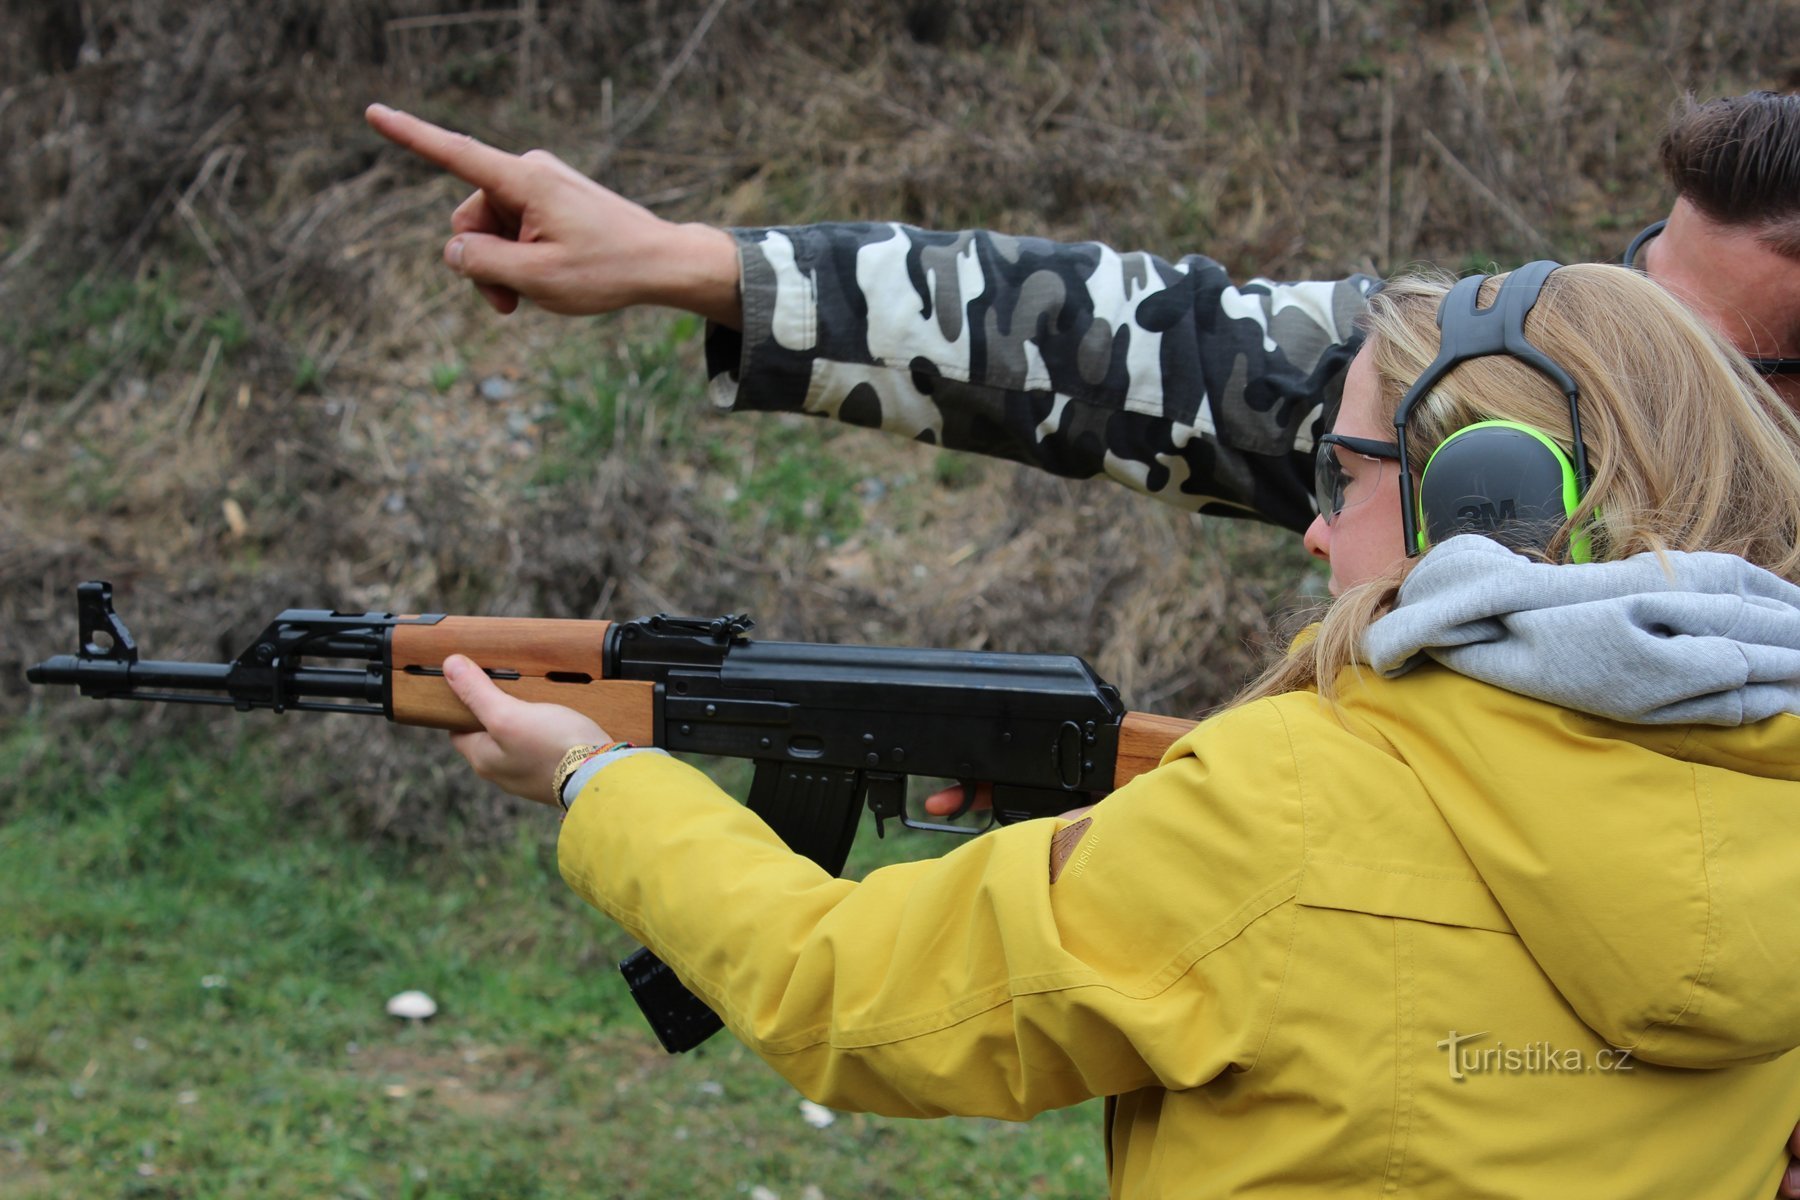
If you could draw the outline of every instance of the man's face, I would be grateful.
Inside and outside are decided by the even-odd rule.
[[[1759,357],[1800,357],[1800,264],[1760,243],[1753,230],[1717,224],[1683,199],[1676,200],[1662,233],[1649,242],[1641,258],[1644,269],[1747,355]],[[1800,411],[1800,375],[1769,375],[1770,384],[1794,407]]]

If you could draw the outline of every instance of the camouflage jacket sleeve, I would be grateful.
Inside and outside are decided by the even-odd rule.
[[[1195,254],[1173,263],[1142,253],[1122,254],[1095,243],[1067,244],[981,232],[937,233],[891,223],[736,230],[742,270],[743,332],[713,326],[706,351],[714,402],[727,409],[804,412],[882,429],[938,445],[1008,458],[1071,477],[1105,476],[1189,510],[1256,517],[1301,530],[1313,519],[1311,453],[1318,425],[1336,404],[1374,278],[1356,275],[1339,281],[1233,284],[1218,263]]]

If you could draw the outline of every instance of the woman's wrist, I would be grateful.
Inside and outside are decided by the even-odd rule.
[[[584,763],[621,743],[615,742],[608,745],[585,743],[572,746],[564,753],[553,772],[553,781],[551,793],[551,804],[566,809],[565,790],[571,778]]]
[[[658,747],[640,747],[626,741],[617,741],[605,746],[573,748],[565,762],[575,755],[575,751],[592,749],[593,753],[577,757],[567,772],[558,771],[555,802],[566,812],[589,781],[602,770],[623,758],[645,753],[666,755],[666,751]]]

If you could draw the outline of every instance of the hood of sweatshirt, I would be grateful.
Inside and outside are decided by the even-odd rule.
[[[1800,715],[1800,588],[1730,554],[1647,554],[1608,564],[1552,565],[1525,558],[1486,538],[1466,534],[1434,547],[1404,581],[1396,608],[1366,631],[1363,654],[1381,676],[1442,674],[1435,667],[1488,683],[1469,703],[1431,703],[1433,687],[1398,689],[1415,695],[1402,720],[1376,720],[1400,756],[1412,762],[1438,808],[1527,948],[1586,1023],[1613,1044],[1665,1066],[1712,1067],[1762,1060],[1800,1046]]]

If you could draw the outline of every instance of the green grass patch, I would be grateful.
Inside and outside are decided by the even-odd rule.
[[[168,270],[143,270],[134,275],[104,275],[72,285],[49,312],[29,326],[0,317],[0,336],[23,356],[37,385],[53,398],[72,396],[93,378],[128,369],[142,376],[198,366],[209,342],[216,337],[223,361],[228,363],[250,338],[245,314],[230,308],[210,309],[184,294],[185,283]]]
[[[545,386],[549,410],[545,417],[547,435],[535,482],[548,487],[590,472],[595,461],[617,450],[660,454],[692,446],[692,415],[703,406],[702,389],[686,346],[700,330],[700,319],[686,315],[667,322],[661,336],[613,343],[596,348],[590,332],[565,344],[550,356]]]
[[[832,544],[841,542],[862,527],[863,506],[855,490],[864,473],[844,453],[836,438],[848,431],[835,423],[800,419],[713,423],[708,418],[702,378],[695,365],[692,344],[700,330],[700,319],[686,316],[669,321],[658,336],[596,347],[589,335],[570,341],[550,356],[546,380],[545,438],[533,481],[540,489],[558,486],[591,473],[597,461],[609,455],[696,463],[708,476],[726,483],[712,495],[739,529],[819,537]]]
[[[738,482],[727,493],[729,514],[739,527],[792,535],[810,534],[836,545],[861,528],[864,508],[854,488],[867,473],[833,444],[846,430],[837,424],[797,419],[761,421],[749,433],[750,453],[746,458],[742,442],[713,445],[710,456],[714,469]]]
[[[759,1185],[793,1198],[815,1184],[824,1196],[1090,1196],[1102,1189],[1098,1106],[1049,1115],[1025,1127],[985,1121],[903,1122],[847,1114],[823,1131],[801,1121],[797,1094],[727,1036],[674,1059],[654,1047],[612,966],[630,943],[560,884],[547,845],[549,815],[506,847],[431,857],[347,840],[325,819],[288,818],[261,803],[269,773],[286,768],[258,747],[226,752],[191,734],[130,757],[121,734],[101,730],[87,741],[106,768],[91,775],[64,760],[50,730],[30,721],[0,736],[0,771],[14,786],[0,806],[0,1193],[12,1197],[543,1197],[740,1195]],[[384,999],[403,988],[424,988],[443,1006],[436,1020],[414,1027],[385,1016]],[[945,848],[941,840],[862,836],[856,866]]]
[[[467,373],[467,365],[459,360],[432,364],[430,371],[430,379],[435,390],[441,394],[449,392]]]

